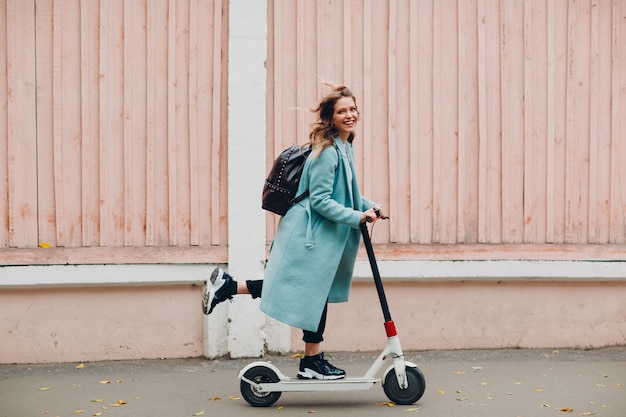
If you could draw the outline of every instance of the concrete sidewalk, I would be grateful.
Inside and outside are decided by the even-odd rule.
[[[626,346],[588,351],[578,350],[508,350],[407,352],[407,359],[418,364],[427,381],[425,394],[416,404],[409,406],[395,406],[389,403],[380,384],[367,391],[315,393],[284,393],[274,406],[267,408],[250,407],[241,397],[237,374],[250,360],[207,360],[203,358],[85,363],[84,368],[78,364],[0,365],[0,417],[76,416],[157,417],[298,415],[355,416],[420,415],[434,417],[496,417],[585,416],[626,417]],[[376,354],[329,353],[332,357],[332,363],[346,370],[349,376],[361,376],[374,360]],[[287,375],[296,375],[298,360],[287,356],[267,356]]]

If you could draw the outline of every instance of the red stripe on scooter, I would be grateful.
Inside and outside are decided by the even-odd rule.
[[[393,321],[388,321],[390,322],[385,322],[385,326],[387,337],[390,337],[397,336],[397,333],[395,325]]]

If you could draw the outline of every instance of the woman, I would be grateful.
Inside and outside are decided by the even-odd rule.
[[[211,285],[203,290],[203,311],[209,315],[215,306],[237,294],[250,294],[255,298],[261,296],[261,310],[275,319],[303,330],[303,340],[305,344],[305,357],[301,359],[298,377],[305,379],[337,379],[345,377],[345,372],[328,363],[320,349],[326,322],[327,303],[347,302],[360,238],[359,223],[376,220],[375,203],[360,195],[353,161],[354,155],[352,144],[359,115],[355,97],[346,86],[331,86],[332,92],[323,97],[314,111],[318,120],[311,125],[310,142],[314,150],[305,163],[297,195],[309,189],[309,196],[292,207],[280,221],[267,263],[264,280],[237,282],[219,268],[214,269],[210,279]]]

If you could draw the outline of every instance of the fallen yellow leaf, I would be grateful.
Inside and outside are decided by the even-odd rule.
[[[544,404],[546,403],[542,404],[541,403],[541,407],[548,408],[552,407],[548,404]]]
[[[542,393],[540,392],[544,392],[544,390],[542,389],[535,389],[535,392]]]
[[[281,406],[277,406],[277,408],[275,409],[280,410],[284,409],[284,406],[280,405]]]
[[[101,399],[91,399],[90,402],[102,402],[105,400]]]
[[[102,412],[97,412],[92,415],[96,417],[103,415],[102,414]]]
[[[199,416],[204,415],[204,410],[194,413],[193,412],[193,416]]]
[[[84,413],[84,410],[80,409],[76,410],[75,411],[76,414],[83,413]]]
[[[40,388],[36,388],[40,391],[45,391],[51,389],[51,387],[38,387]]]
[[[384,406],[393,407],[396,405],[396,404],[390,401],[385,401],[387,402],[383,402],[378,405]]]
[[[127,404],[127,402],[123,400],[118,400],[117,403],[119,405],[123,405]]]
[[[574,410],[570,408],[566,407],[566,408],[559,409],[559,411],[569,413],[573,412]]]
[[[299,352],[295,353],[295,354],[290,357],[292,358],[302,358],[306,355],[302,354],[304,353]]]
[[[444,390],[440,390],[437,392],[441,395],[443,395],[447,392]]]
[[[222,398],[218,397],[212,397],[208,399],[210,400],[208,401],[215,401],[222,400]]]
[[[582,416],[593,416],[598,415],[594,412],[585,412],[578,415]]]
[[[84,363],[80,363],[80,364],[76,366],[76,369],[81,369],[85,368],[85,367]]]
[[[609,386],[605,384],[601,384],[597,383],[596,384],[597,387],[601,387],[603,388]]]
[[[109,380],[102,380],[98,382],[101,384],[109,384],[112,382]]]
[[[408,412],[412,412],[420,410],[419,409],[419,407],[414,407],[416,408],[409,408],[404,411]]]
[[[453,374],[460,375],[466,374],[465,373],[465,371],[456,371],[454,372],[453,373]]]
[[[229,400],[240,400],[241,398],[237,396],[231,396],[230,395]]]
[[[46,249],[51,247],[51,244],[47,242],[42,242],[37,245],[41,248],[45,248]]]

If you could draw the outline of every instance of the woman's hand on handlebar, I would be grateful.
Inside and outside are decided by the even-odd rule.
[[[372,222],[379,218],[383,219],[387,219],[387,217],[383,215],[379,207],[378,206],[374,206],[363,213],[363,215],[361,219],[361,223],[368,222]]]

